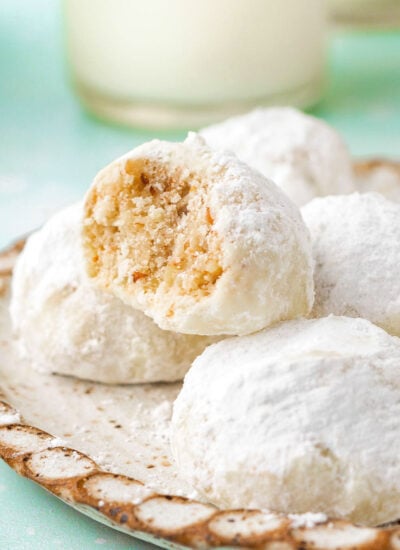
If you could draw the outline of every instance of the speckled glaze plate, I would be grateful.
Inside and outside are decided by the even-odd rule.
[[[260,548],[267,550],[400,550],[400,525],[392,524],[375,528],[356,526],[344,521],[326,518],[322,515],[286,516],[255,510],[219,510],[197,498],[192,489],[179,477],[169,451],[168,434],[172,403],[179,390],[179,384],[160,384],[133,386],[109,386],[75,380],[71,378],[32,372],[29,365],[16,357],[8,314],[9,285],[15,260],[23,246],[22,241],[0,254],[0,457],[21,475],[31,479],[78,510],[98,521],[164,548],[194,547],[199,548],[225,547]],[[400,195],[400,165],[384,161],[369,161],[356,164],[355,172],[362,186],[398,182]]]

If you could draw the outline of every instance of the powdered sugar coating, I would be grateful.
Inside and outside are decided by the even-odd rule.
[[[377,193],[355,194],[345,196],[329,197],[316,199],[302,209],[303,217],[311,232],[315,262],[315,301],[312,315],[316,317],[324,316],[330,313],[365,318],[387,330],[391,334],[400,336],[400,279],[399,275],[400,255],[400,205],[390,201]]]
[[[184,143],[152,142],[140,146],[106,168],[97,176],[87,196],[85,222],[85,248],[89,271],[99,285],[109,289],[124,301],[145,312],[162,328],[185,333],[210,335],[251,333],[280,320],[307,314],[313,303],[312,263],[309,236],[297,209],[274,184],[240,161],[232,153],[212,151],[198,136],[191,134]],[[146,262],[132,260],[139,250],[153,250],[157,250]],[[184,200],[172,192],[185,182],[185,207],[174,208]],[[134,220],[128,218],[134,209],[138,210],[145,199],[147,205]],[[169,239],[168,250],[158,250]],[[143,182],[136,191],[132,190],[141,178]],[[160,204],[167,191],[172,196]],[[124,231],[129,222],[136,229]],[[97,252],[107,248],[111,252],[107,255]],[[151,261],[155,266],[152,272],[148,268]]]
[[[344,143],[335,130],[322,121],[291,108],[275,107],[277,108],[257,109],[246,114],[228,119],[223,122],[203,129],[200,133],[211,147],[233,151],[242,160],[275,182],[299,207],[317,196],[335,194],[344,194],[355,190],[352,177],[350,156]]]
[[[397,447],[400,408],[399,389],[400,340],[365,320],[331,316],[314,320],[294,320],[246,337],[231,338],[211,346],[196,360],[185,378],[183,388],[174,405],[171,433],[172,450],[182,477],[211,502],[221,507],[238,508],[260,508],[292,514],[321,513],[373,525],[398,518],[400,502],[400,466]]]
[[[11,304],[10,308],[13,325],[22,354],[27,357],[33,368],[43,371],[71,375],[81,378],[110,383],[133,383],[181,380],[195,357],[211,342],[215,339],[177,334],[161,330],[145,315],[124,304],[116,298],[95,288],[85,274],[81,242],[82,205],[76,204],[58,213],[39,231],[31,236],[19,258],[13,275]]]

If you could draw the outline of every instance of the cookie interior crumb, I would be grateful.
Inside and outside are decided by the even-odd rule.
[[[85,228],[91,252],[90,275],[98,278],[103,286],[108,287],[116,278],[128,293],[133,284],[145,292],[155,292],[162,284],[164,293],[170,291],[179,295],[189,294],[197,299],[208,295],[223,272],[219,239],[213,229],[213,215],[207,204],[207,184],[198,173],[177,167],[165,166],[162,162],[142,158],[126,160],[124,170],[120,170],[119,177],[107,189],[106,193],[100,189],[92,194],[87,205],[89,216],[92,222]]]

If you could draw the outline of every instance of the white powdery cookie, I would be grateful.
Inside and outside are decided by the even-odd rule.
[[[400,507],[400,466],[397,447],[400,411],[400,340],[365,320],[332,316],[314,320],[293,320],[249,336],[231,338],[211,346],[196,360],[185,378],[183,388],[174,405],[171,433],[172,450],[182,478],[187,481],[209,501],[221,507],[238,508],[260,508],[292,514],[315,512],[372,525],[398,519]]]
[[[101,288],[108,289],[125,302],[143,311],[164,329],[185,333],[208,335],[251,333],[278,321],[307,314],[313,303],[312,259],[308,232],[298,210],[274,184],[236,158],[233,154],[213,151],[194,133],[183,143],[153,141],[140,146],[102,170],[96,178],[86,198],[84,235],[85,253],[89,274]]]
[[[291,108],[277,107],[274,108],[257,109],[246,114],[228,119],[223,122],[203,129],[200,133],[209,145],[215,148],[233,151],[242,160],[275,182],[299,207],[317,196],[336,194],[343,194],[356,190],[353,183],[351,161],[347,148],[338,133],[324,122]]]
[[[184,335],[163,331],[141,312],[123,304],[120,300],[94,287],[85,273],[81,242],[82,204],[76,204],[58,213],[38,232],[31,236],[19,258],[13,274],[12,295],[10,310],[14,330],[22,353],[36,370],[76,376],[80,378],[109,383],[134,383],[181,380],[195,357],[203,351],[205,347],[216,339]]]
[[[361,161],[354,166],[356,186],[359,192],[376,192],[380,193],[390,200],[400,203],[400,163],[395,161],[372,159],[373,160]]]
[[[302,209],[303,217],[311,232],[315,265],[315,300],[312,316],[321,317],[330,313],[355,317],[363,317],[380,326],[392,334],[400,336],[400,205],[390,201],[377,193],[355,194],[344,196],[329,197],[316,199]]]

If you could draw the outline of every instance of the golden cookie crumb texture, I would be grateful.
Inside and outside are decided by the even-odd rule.
[[[143,159],[127,159],[118,179],[109,187],[100,187],[88,197],[86,205],[87,216],[93,219],[95,223],[86,225],[86,236],[91,245],[91,275],[99,278],[104,286],[109,287],[115,278],[128,294],[133,284],[145,292],[154,292],[162,285],[164,289],[182,295],[188,292],[197,297],[207,294],[222,273],[218,238],[212,227],[212,217],[206,202],[206,186],[190,172],[184,173],[178,166],[169,171],[154,161]]]

